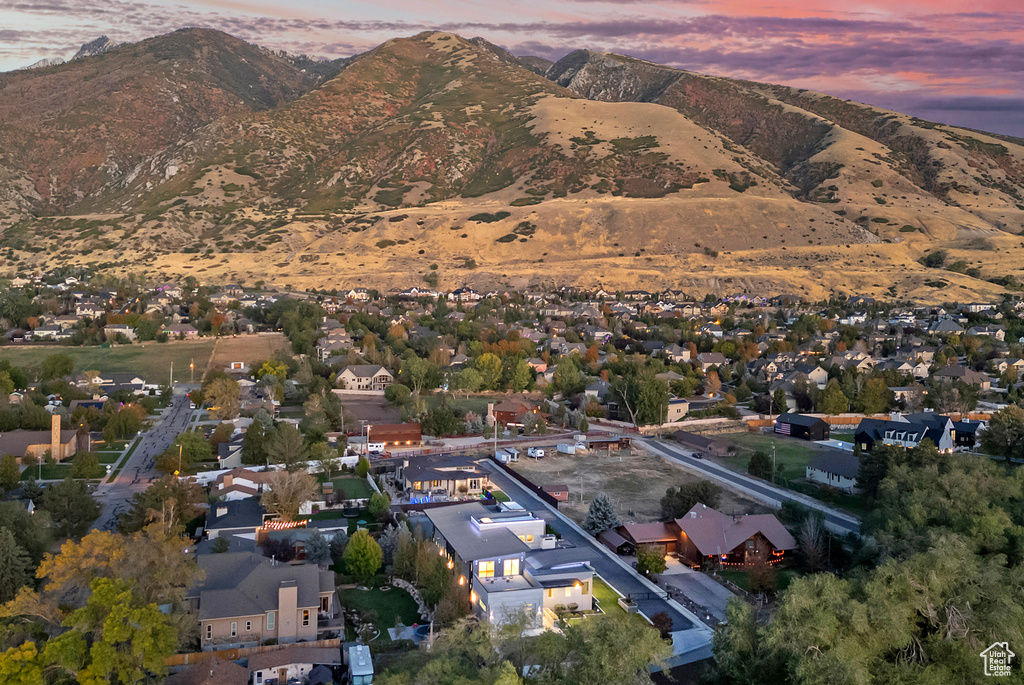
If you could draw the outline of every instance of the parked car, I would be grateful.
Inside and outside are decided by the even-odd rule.
[[[529,447],[527,451],[527,455],[536,459],[542,458],[546,455],[544,449],[535,447]]]

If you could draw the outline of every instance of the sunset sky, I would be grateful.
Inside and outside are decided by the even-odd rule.
[[[301,3],[263,0],[7,0],[0,8],[0,70],[15,69],[45,57],[69,57],[79,45],[104,33],[117,42],[135,41],[186,26],[212,27],[264,46],[329,57],[347,56],[367,50],[387,39],[436,28],[489,39],[520,55],[536,54],[554,60],[577,48],[613,51],[695,71],[793,85],[896,109],[929,119],[1024,137],[1024,0],[882,0],[742,2],[738,0],[643,0],[574,1],[512,0],[507,2],[383,0],[305,0]]]

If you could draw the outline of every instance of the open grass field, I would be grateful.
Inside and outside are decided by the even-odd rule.
[[[373,491],[365,479],[352,476],[339,476],[331,479],[334,487],[335,494],[346,499],[356,499],[369,498]]]
[[[149,381],[165,384],[169,381],[171,362],[174,367],[174,381],[179,382],[188,382],[190,377],[189,364],[194,361],[196,368],[196,381],[200,381],[214,347],[214,340],[198,340],[194,341],[170,341],[166,343],[151,342],[109,347],[94,346],[76,347],[59,346],[19,347],[7,346],[0,349],[0,359],[8,359],[16,366],[27,366],[40,363],[42,359],[51,354],[59,353],[71,356],[75,361],[74,373],[90,370],[105,372],[128,372],[137,374]]]
[[[212,369],[224,369],[232,362],[242,362],[248,364],[269,359],[276,350],[289,350],[289,342],[282,332],[256,335],[246,335],[235,337],[226,337],[217,339],[207,366]]]
[[[758,450],[764,451],[771,456],[774,444],[777,471],[787,478],[798,478],[804,476],[807,463],[818,454],[821,448],[815,444],[804,440],[771,434],[740,433],[733,435],[723,436],[723,440],[730,442],[738,448],[735,456],[721,458],[722,463],[734,470],[745,473],[751,455]]]
[[[586,517],[590,502],[598,492],[604,492],[610,496],[621,521],[648,522],[660,519],[660,500],[667,488],[699,480],[697,476],[655,455],[633,450],[632,454],[627,452],[606,454],[598,453],[576,456],[559,455],[552,453],[540,460],[522,458],[513,467],[537,485],[568,484],[569,501],[561,504],[558,509],[580,524]],[[724,489],[718,509],[728,513],[767,513],[769,509],[753,500]],[[583,488],[583,504],[579,503],[581,484]]]

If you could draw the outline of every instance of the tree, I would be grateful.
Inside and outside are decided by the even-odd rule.
[[[0,603],[8,602],[14,598],[20,588],[29,584],[32,580],[31,569],[31,560],[26,550],[18,545],[12,532],[6,528],[0,528]]]
[[[371,537],[366,529],[359,529],[350,538],[343,554],[343,560],[347,574],[352,576],[356,581],[365,584],[379,571],[383,558],[382,550],[376,541]]]
[[[788,411],[787,396],[785,390],[780,387],[773,392],[772,407],[773,413],[780,414]]]
[[[205,397],[210,406],[209,411],[216,418],[223,420],[231,420],[237,416],[240,408],[240,389],[237,381],[228,377],[217,377],[204,388]]]
[[[249,465],[263,465],[267,463],[268,459],[268,455],[266,446],[265,427],[260,421],[254,420],[245,433],[241,450],[243,463]]]
[[[302,435],[298,428],[290,424],[282,424],[269,439],[267,446],[268,457],[272,462],[283,464],[287,470],[294,471],[304,467],[307,456]]]
[[[862,412],[866,414],[874,414],[883,412],[892,404],[894,396],[892,391],[889,390],[884,378],[880,377],[874,377],[866,380],[857,397],[858,403]]]
[[[583,392],[586,387],[586,380],[578,367],[576,358],[572,355],[568,355],[559,359],[553,377],[553,387],[562,394],[563,397],[567,398]]]
[[[664,556],[664,548],[658,545],[641,545],[636,549],[637,563],[636,569],[638,573],[647,576],[664,572],[667,567]]]
[[[602,492],[597,494],[591,502],[583,527],[591,535],[596,536],[605,530],[619,525],[619,520],[609,497]]]
[[[476,370],[480,376],[480,384],[483,389],[492,390],[496,390],[502,373],[502,366],[500,358],[494,354],[489,352],[483,354],[478,357],[474,365]]]
[[[49,355],[43,359],[40,365],[40,372],[42,380],[46,381],[64,378],[72,375],[74,368],[74,360],[70,355],[63,353],[59,353]]]
[[[70,473],[70,477],[76,479],[92,479],[104,477],[106,471],[103,465],[100,464],[98,456],[95,452],[80,452],[74,456]]]
[[[391,501],[389,496],[385,493],[373,492],[370,497],[367,505],[367,509],[375,518],[379,520],[385,516],[390,510]]]
[[[658,630],[663,640],[664,639],[668,639],[673,627],[673,622],[671,618],[666,612],[662,611],[654,614],[651,618],[652,626]]]
[[[697,504],[703,504],[712,508],[717,507],[720,501],[722,490],[721,486],[709,480],[700,480],[675,487],[669,487],[660,502],[662,518],[668,520],[673,520],[682,517]]]
[[[849,407],[849,402],[847,398],[839,384],[838,380],[833,378],[828,383],[820,398],[819,408],[824,413],[832,415],[836,415],[848,411]]]
[[[356,475],[360,478],[366,478],[369,472],[370,468],[370,462],[365,456],[361,456],[358,461],[355,470]]]
[[[441,376],[439,368],[428,360],[413,356],[411,356],[403,361],[400,372],[404,381],[410,384],[413,394],[419,395],[423,389],[434,389],[440,384]]]
[[[306,560],[310,563],[325,566],[331,561],[331,557],[330,544],[318,528],[313,528],[308,536],[305,544],[306,554]]]
[[[0,458],[0,489],[7,492],[13,491],[18,485],[20,478],[20,470],[15,455],[8,454]]]
[[[88,492],[85,482],[68,479],[52,484],[44,490],[41,508],[49,512],[55,528],[61,537],[74,537],[84,533],[100,513],[100,506]]]
[[[512,392],[520,392],[526,389],[532,380],[532,376],[530,366],[522,359],[518,359],[510,369],[508,387]]]
[[[826,561],[826,539],[827,533],[824,528],[823,522],[820,514],[816,512],[807,515],[798,532],[798,541],[803,558],[808,570],[813,573],[824,569]]]
[[[166,473],[188,472],[193,464],[209,460],[212,455],[211,445],[204,435],[196,430],[183,432],[177,436],[173,444],[156,459],[156,468]]]
[[[612,383],[611,392],[626,409],[635,425],[660,424],[664,418],[670,397],[666,384],[656,377],[654,369],[647,367],[639,370],[634,363],[628,367],[623,374]]]
[[[318,485],[315,479],[304,471],[277,471],[266,474],[266,489],[261,497],[261,505],[271,513],[286,521],[292,521],[297,520],[301,506],[314,498],[318,491]]]
[[[159,522],[166,531],[184,528],[187,524],[203,512],[207,499],[204,489],[192,479],[179,479],[169,474],[152,483],[146,490],[133,496],[130,509],[121,515],[118,522],[118,530],[122,533],[128,534],[140,531],[153,522]]]
[[[991,417],[988,429],[980,434],[980,443],[983,450],[991,455],[1004,457],[1009,464],[1011,459],[1024,457],[1024,409],[1016,405],[1010,405],[995,412]]]
[[[704,384],[705,396],[712,397],[721,391],[722,383],[717,372],[712,370],[705,375]]]
[[[327,480],[330,480],[331,473],[338,468],[339,462],[339,456],[338,451],[325,442],[319,442],[313,444],[310,448],[310,457],[324,475]]]
[[[748,473],[756,477],[768,480],[772,477],[772,457],[762,450],[757,450],[752,455],[748,463]]]
[[[467,397],[471,393],[479,391],[483,383],[483,379],[480,373],[477,369],[471,367],[467,367],[454,374],[451,386],[452,390],[463,391]]]
[[[406,386],[399,383],[393,383],[386,388],[384,394],[387,401],[393,405],[402,406],[409,400],[412,391]]]

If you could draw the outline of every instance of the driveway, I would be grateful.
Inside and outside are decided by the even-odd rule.
[[[720,622],[724,622],[726,617],[725,611],[728,600],[735,595],[722,585],[706,575],[687,566],[672,558],[667,558],[667,570],[658,576],[658,584],[669,590],[671,594],[680,593],[696,606],[686,606],[696,613],[705,612]]]
[[[808,508],[820,511],[823,515],[826,526],[834,532],[844,535],[848,533],[860,534],[860,519],[852,514],[842,512],[815,499],[795,492],[770,485],[764,481],[735,472],[707,460],[694,458],[692,451],[659,440],[647,439],[638,439],[638,441],[653,452],[724,485],[749,494],[760,500],[777,507],[784,501],[791,501]]]

